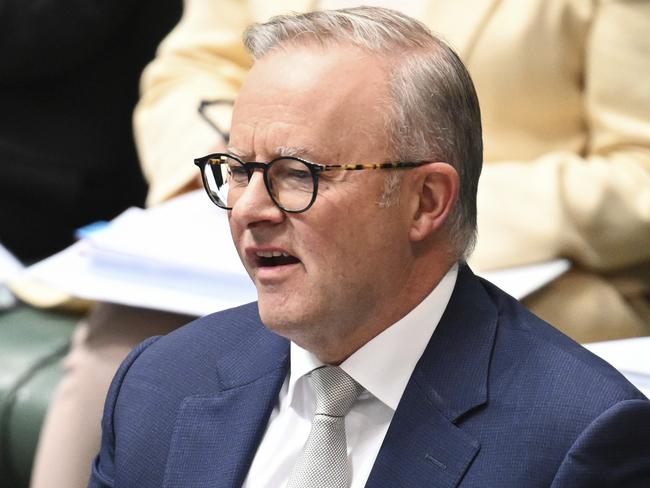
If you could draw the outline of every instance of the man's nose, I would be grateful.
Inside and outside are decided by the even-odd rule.
[[[240,224],[248,226],[263,222],[276,223],[282,221],[286,214],[275,204],[268,192],[264,180],[263,175],[261,171],[254,171],[248,184],[240,197],[234,205],[231,212],[231,217],[240,221]]]

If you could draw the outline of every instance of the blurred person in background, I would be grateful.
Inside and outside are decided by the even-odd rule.
[[[640,80],[650,77],[650,4],[641,2],[576,0],[486,1],[374,1],[368,2],[295,0],[278,2],[186,0],[182,21],[165,40],[142,78],[142,96],[135,113],[136,138],[145,176],[149,183],[148,204],[153,205],[201,185],[193,158],[224,148],[230,121],[230,107],[252,62],[240,39],[245,26],[277,14],[321,8],[340,8],[361,3],[391,7],[421,20],[448,41],[462,57],[475,81],[483,114],[485,161],[479,192],[479,240],[471,263],[480,270],[541,261],[561,256],[572,258],[573,271],[524,301],[530,309],[581,342],[650,334],[650,130],[650,92]],[[144,336],[167,332],[183,319],[171,316],[122,307],[105,306],[81,327],[71,355],[84,359],[84,371],[102,367],[101,379],[109,378],[126,355]],[[82,424],[64,423],[65,408],[59,409],[61,439],[82,439],[86,445],[99,444],[100,399],[108,388],[108,380],[73,388],[74,378],[66,378],[70,388],[67,406],[87,418]],[[203,101],[209,101],[202,117],[196,111]],[[58,445],[53,436],[45,435],[51,445]]]
[[[147,187],[139,167],[130,122],[132,111],[138,96],[138,78],[145,64],[153,57],[157,43],[174,25],[180,16],[181,4],[168,1],[158,8],[154,2],[22,1],[1,1],[0,15],[0,241],[21,260],[31,262],[46,257],[73,243],[75,229],[98,220],[113,218],[130,205],[143,205]]]

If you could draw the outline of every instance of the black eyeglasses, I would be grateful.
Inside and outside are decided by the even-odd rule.
[[[282,210],[291,213],[299,213],[308,210],[317,198],[319,174],[326,171],[347,170],[358,170],[411,168],[427,164],[431,161],[396,162],[369,164],[354,164],[326,165],[316,164],[297,157],[280,157],[268,162],[245,162],[235,156],[224,153],[215,153],[194,160],[195,164],[200,168],[204,186],[209,197],[220,208],[231,210],[242,195],[256,170],[262,170],[265,186],[273,202]]]

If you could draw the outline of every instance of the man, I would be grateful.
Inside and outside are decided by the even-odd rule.
[[[94,465],[90,487],[375,486],[645,486],[650,480],[650,402],[610,367],[530,313],[509,296],[474,275],[462,261],[473,245],[476,222],[476,192],[482,159],[480,119],[477,99],[467,71],[454,53],[416,21],[388,9],[362,8],[279,17],[248,29],[245,40],[256,61],[236,101],[229,151],[197,159],[210,199],[229,212],[232,237],[258,291],[258,302],[203,318],[162,338],[149,339],[133,352],[119,370],[107,398],[101,451]]]

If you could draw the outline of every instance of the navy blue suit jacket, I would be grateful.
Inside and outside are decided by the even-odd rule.
[[[467,267],[462,265],[453,295],[440,323],[408,383],[366,485],[370,487],[606,487],[650,487],[650,402],[614,369],[524,309],[518,302],[487,282],[476,278]],[[94,464],[90,487],[190,487],[221,488],[242,486],[289,367],[289,342],[262,326],[255,303],[202,318],[162,338],[152,338],[135,349],[120,368],[112,384],[105,408],[101,451]]]

